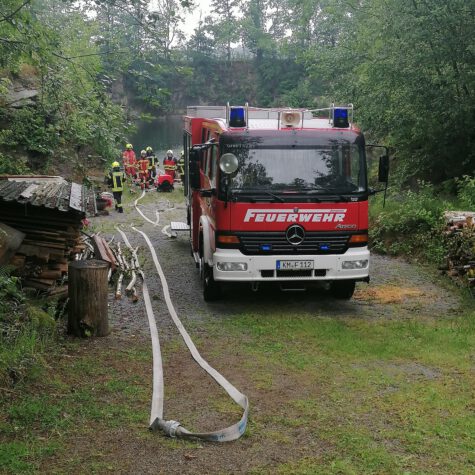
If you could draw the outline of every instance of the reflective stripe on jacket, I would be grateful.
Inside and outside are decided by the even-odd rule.
[[[149,162],[148,158],[141,158],[138,162],[139,168],[142,172],[147,171],[149,167]]]
[[[172,171],[176,170],[177,166],[176,167],[176,162],[171,159],[165,159],[163,163],[165,171]]]
[[[122,171],[114,171],[109,174],[112,184],[112,191],[114,192],[123,191],[123,189],[124,175]]]

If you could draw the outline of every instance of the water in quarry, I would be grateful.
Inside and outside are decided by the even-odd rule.
[[[130,135],[129,141],[132,143],[137,156],[139,155],[141,150],[146,148],[147,146],[151,146],[158,158],[163,159],[167,150],[171,149],[178,158],[183,148],[183,115],[171,115],[167,116],[157,117],[152,120],[142,121],[137,121],[136,124],[137,129],[135,133]]]

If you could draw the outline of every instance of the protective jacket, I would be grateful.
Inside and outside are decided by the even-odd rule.
[[[147,158],[149,161],[149,169],[155,166],[158,162],[158,160],[154,153],[148,154],[147,152]]]
[[[132,150],[125,150],[123,153],[123,163],[124,169],[127,174],[128,175],[135,176],[136,174],[136,170],[137,162],[135,154],[136,153]]]
[[[141,157],[138,161],[138,165],[140,173],[141,172],[145,172],[148,170],[149,166],[149,162],[148,158],[144,157]]]
[[[177,168],[176,161],[172,158],[170,158],[166,157],[163,162],[165,173],[169,175],[174,179],[175,178],[176,168]]]
[[[125,178],[124,173],[121,171],[117,169],[113,169],[109,174],[109,184],[112,188],[113,193],[114,192],[122,192],[123,190],[123,186]]]

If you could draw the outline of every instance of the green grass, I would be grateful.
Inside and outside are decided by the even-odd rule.
[[[149,382],[136,374],[133,368],[142,367],[145,350],[137,348],[132,351],[103,350],[90,355],[75,342],[68,349],[76,355],[69,358],[58,353],[54,373],[44,370],[39,380],[33,384],[21,384],[11,393],[13,397],[0,400],[2,407],[0,422],[0,473],[37,473],[44,462],[52,457],[62,460],[67,456],[67,442],[74,444],[75,437],[86,436],[91,431],[111,431],[123,428],[136,433],[143,432],[148,418],[150,393]],[[116,463],[100,461],[100,455],[81,462],[81,473],[102,473],[115,467]],[[67,466],[74,466],[74,459]]]
[[[283,399],[283,408],[272,407],[267,411],[260,411],[255,422],[266,427],[280,427],[288,435],[304,428],[324,450],[317,456],[302,455],[271,469],[264,466],[256,469],[254,473],[310,474],[473,473],[475,469],[475,419],[473,412],[473,388],[475,384],[473,369],[473,349],[475,345],[475,312],[469,311],[456,319],[447,318],[420,320],[416,317],[399,321],[385,321],[323,317],[307,314],[279,315],[245,314],[220,322],[245,347],[241,351],[247,371],[252,371],[253,384],[264,390],[279,390],[279,385],[272,377],[282,373],[299,389]],[[282,435],[272,435],[272,431],[266,435],[278,442]]]

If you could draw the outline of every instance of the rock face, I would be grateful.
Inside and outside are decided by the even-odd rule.
[[[7,96],[6,101],[8,107],[17,108],[25,107],[26,106],[35,105],[37,96],[38,96],[39,92],[37,89],[29,89],[22,86],[14,86]]]

